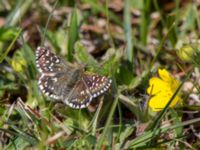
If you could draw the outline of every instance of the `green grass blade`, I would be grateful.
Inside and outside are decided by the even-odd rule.
[[[91,5],[91,8],[95,10],[96,11],[100,11],[98,12],[105,13],[106,11],[106,7],[105,7],[99,3],[92,0],[81,0],[85,3]],[[110,20],[114,21],[115,23],[121,26],[123,26],[123,24],[121,20],[120,22],[120,18],[111,11],[108,11],[108,13]]]
[[[78,24],[77,9],[75,8],[72,13],[72,15],[70,19],[70,25],[68,35],[69,39],[68,37],[69,40],[68,41],[68,60],[71,61],[73,60],[74,46],[75,42],[78,40],[79,26]]]
[[[156,56],[155,54],[154,58],[151,63],[149,68],[147,69],[149,69],[148,72],[150,72],[152,68],[159,56],[165,43],[166,42],[168,37],[170,33],[173,29],[175,25],[176,24],[172,24],[167,33],[162,39],[160,43],[158,49],[157,47]]]
[[[141,21],[140,28],[140,32],[141,36],[140,38],[142,43],[145,45],[147,44],[147,36],[149,31],[148,30],[150,19],[150,12],[151,4],[151,0],[145,0],[147,1],[143,1],[143,7],[141,19],[142,19]]]
[[[125,59],[126,59],[130,62],[134,61],[133,60],[133,52],[134,54],[133,50],[134,52],[133,47],[133,39],[132,35],[131,22],[131,12],[130,10],[131,0],[127,0],[125,1],[124,14],[124,26],[126,45],[127,43],[126,47],[125,52]]]
[[[13,26],[17,24],[26,13],[29,9],[31,6],[33,2],[33,0],[20,0],[22,1],[18,1],[18,3],[14,9],[13,8],[13,12],[12,10],[7,18],[7,26],[10,25],[8,26]]]
[[[31,144],[31,145],[35,145],[39,142],[38,141],[35,137],[31,136],[20,129],[12,124],[9,124],[9,126],[15,131],[11,131],[6,129],[0,128],[0,131],[7,132],[18,137],[20,137],[24,140]]]
[[[103,133],[102,133],[96,146],[97,150],[98,148],[99,150],[102,145],[108,132],[110,127],[112,123],[111,120],[112,122],[112,118],[115,110],[118,103],[118,95],[114,100],[114,101],[111,108],[108,118],[106,122],[106,124],[104,128]]]
[[[125,145],[125,149],[136,148],[138,148],[146,145],[148,141],[149,142],[154,137],[162,134],[168,131],[170,131],[174,129],[178,128],[192,124],[200,122],[200,118],[196,118],[196,119],[189,120],[182,123],[173,125],[166,127],[162,128],[158,128],[155,132],[153,131],[148,131],[146,132],[142,135],[132,140],[127,142]]]

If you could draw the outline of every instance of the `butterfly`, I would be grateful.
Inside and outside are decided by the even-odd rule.
[[[88,106],[92,100],[105,92],[111,87],[112,80],[105,76],[101,76],[97,74],[85,71],[80,65],[70,63],[66,61],[52,52],[49,48],[43,47],[38,47],[36,50],[36,64],[37,68],[40,73],[40,76],[38,82],[39,88],[42,93],[46,96],[56,101],[61,101],[67,105],[73,108],[78,109],[84,108]]]

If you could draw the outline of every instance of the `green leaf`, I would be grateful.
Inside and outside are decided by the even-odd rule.
[[[174,110],[169,111],[171,112],[171,115],[173,119],[173,124],[181,124],[182,122],[182,117],[180,117],[178,113]],[[175,129],[176,134],[175,137],[183,137],[184,135],[184,131],[182,126],[180,127]],[[184,149],[184,144],[181,142],[180,141],[179,146],[183,148],[181,149]]]
[[[118,71],[122,57],[123,57],[123,53],[121,49],[115,49],[111,48],[107,50],[105,54],[102,58],[101,65],[100,67],[102,68],[99,70],[100,74],[107,75],[116,74],[117,70]]]
[[[75,56],[76,60],[80,63],[86,63],[84,64],[89,66],[87,67],[92,67],[89,69],[93,69],[98,67],[99,66],[97,61],[88,53],[86,49],[80,42],[81,41],[77,41],[75,44],[74,48],[75,50]]]
[[[0,41],[6,41],[14,39],[14,36],[15,38],[17,34],[19,30],[20,29],[13,27],[3,27],[1,28],[0,29]]]
[[[91,135],[88,135],[86,138],[86,139],[90,144],[95,145],[97,142],[96,137]]]
[[[1,50],[0,52],[0,64],[2,62],[9,52],[17,39],[21,33],[22,30],[20,30],[22,29],[18,30],[17,34],[16,34],[8,48],[6,50],[2,52]]]
[[[116,150],[120,150],[124,148],[120,147],[123,145],[127,137],[131,135],[134,129],[133,126],[127,126],[124,131],[120,134],[120,143],[117,144],[115,148]]]
[[[31,144],[27,142],[27,141],[20,137],[17,137],[17,138],[10,142],[6,148],[6,149],[13,150],[17,150],[15,149],[22,150],[26,148],[26,147],[30,145]]]

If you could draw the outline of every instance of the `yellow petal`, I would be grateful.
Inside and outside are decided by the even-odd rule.
[[[168,83],[165,82],[159,78],[155,77],[152,77],[149,82],[149,86],[147,90],[147,93],[151,95],[153,95],[158,94],[158,93],[163,91],[164,90],[169,90],[169,86]]]
[[[177,89],[179,85],[179,81],[175,79],[172,79],[171,82],[171,87],[172,91],[176,91],[176,89]]]
[[[147,93],[152,96],[149,101],[149,107],[152,108],[153,111],[159,111],[163,109],[167,104],[170,100],[177,88],[178,88],[179,84],[178,80],[174,79],[167,70],[163,69],[159,69],[158,72],[160,78],[156,77],[152,77],[149,81],[149,86],[147,90]],[[174,106],[178,103],[182,103],[182,101],[180,97],[180,91],[171,102],[169,107],[173,107]]]
[[[164,108],[167,104],[171,98],[173,94],[172,95],[172,92],[170,96],[169,93],[160,93],[162,94],[158,94],[152,97],[149,101],[149,105],[152,109],[154,111],[159,111],[163,109],[164,109]],[[181,98],[178,96],[176,96],[172,101],[170,105],[170,107],[174,107],[176,104],[180,102],[181,104]]]
[[[170,105],[170,107],[174,107],[176,104],[181,103],[182,103],[182,101],[180,97],[178,96],[176,96],[173,100]]]
[[[154,96],[149,100],[149,104],[150,108],[152,108],[153,111],[159,111],[163,109],[166,105],[168,100],[168,97],[164,97],[159,94],[158,94]]]
[[[166,69],[159,69],[158,72],[159,76],[163,81],[167,82],[171,82],[171,81],[173,78],[172,77]]]

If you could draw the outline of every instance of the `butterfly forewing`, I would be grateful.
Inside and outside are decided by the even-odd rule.
[[[38,47],[36,51],[36,66],[37,66],[39,71],[41,72],[39,73],[55,73],[68,71],[73,69],[73,66],[70,64],[69,64],[64,60],[50,51],[51,50],[45,47]]]
[[[55,100],[58,100],[63,102],[73,108],[84,108],[88,106],[92,99],[100,95],[105,92],[109,88],[111,84],[111,80],[104,76],[100,76],[96,74],[92,74],[87,72],[84,72],[83,69],[76,66],[72,64],[67,62],[53,53],[47,48],[43,47],[39,47],[36,51],[36,64],[38,69],[41,74],[38,81],[40,90],[41,90],[43,94]]]

